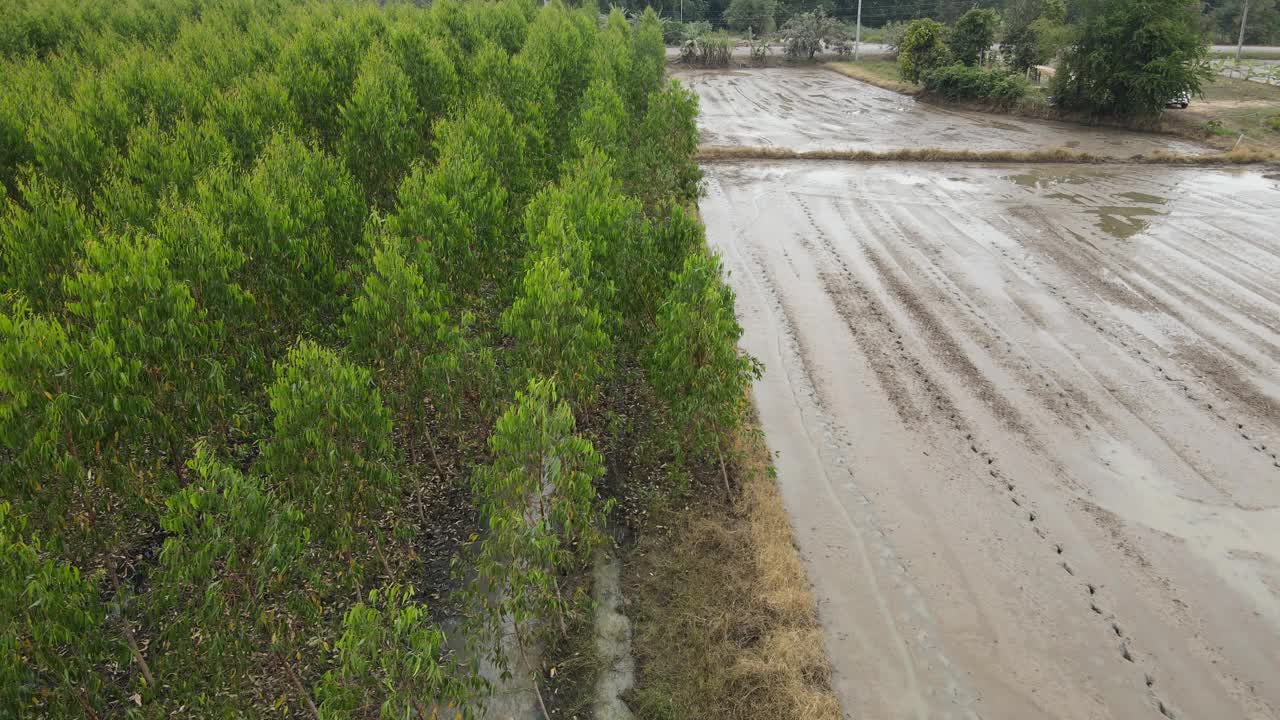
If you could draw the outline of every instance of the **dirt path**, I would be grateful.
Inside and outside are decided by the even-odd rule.
[[[756,397],[819,602],[845,711],[854,717],[1132,718],[1280,718],[1280,267],[1280,178],[1253,172],[1117,168],[909,166],[790,162],[712,165],[702,210],[711,242],[725,257],[747,330],[746,347],[768,365]]]
[[[1109,157],[1127,157],[1160,149],[1189,155],[1207,151],[1202,145],[1165,136],[1065,123],[1041,122],[1015,117],[945,109],[823,69],[765,68],[733,71],[679,70],[672,74],[698,94],[701,105],[700,127],[704,144],[723,145],[774,146],[798,150],[835,149],[890,150],[900,148],[936,148],[956,150],[1030,150],[1048,147],[1062,147]]]

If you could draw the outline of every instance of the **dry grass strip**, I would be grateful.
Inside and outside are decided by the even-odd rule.
[[[653,526],[624,561],[624,582],[635,630],[633,648],[639,667],[638,689],[626,699],[640,720],[703,718],[721,720],[838,720],[840,708],[830,686],[830,668],[807,579],[769,463],[768,453],[757,433],[742,435],[734,467],[736,497],[731,505],[724,500],[723,489],[710,482],[684,506],[661,509],[652,520]]]

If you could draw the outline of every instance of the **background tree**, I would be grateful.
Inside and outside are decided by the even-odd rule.
[[[725,23],[735,30],[742,31],[751,30],[756,33],[773,33],[776,29],[775,17],[778,9],[778,0],[731,0],[722,16]]]
[[[780,35],[784,43],[787,57],[810,60],[825,47],[831,47],[845,40],[847,34],[837,19],[827,15],[823,8],[819,8],[815,11],[792,15],[783,26]]]
[[[972,8],[957,20],[951,30],[947,41],[955,59],[966,66],[983,65],[987,62],[1000,25],[1000,15],[993,9]]]
[[[928,71],[952,63],[953,56],[947,44],[948,29],[941,23],[927,19],[913,20],[907,27],[900,46],[898,55],[899,71],[903,78],[912,82],[919,82]]]
[[[1006,17],[1005,31],[1000,44],[1000,51],[1007,63],[1017,70],[1024,71],[1033,66],[1048,63],[1067,42],[1069,30],[1066,25],[1066,7],[1063,0],[1015,0],[1009,7]]]
[[[1081,16],[1073,29],[1074,41],[1065,51],[1051,90],[1061,107],[1097,115],[1114,115],[1124,117],[1157,117],[1171,99],[1183,93],[1199,93],[1210,72],[1205,65],[1207,45],[1200,31],[1195,9],[1182,0],[1090,0],[1081,6]]]

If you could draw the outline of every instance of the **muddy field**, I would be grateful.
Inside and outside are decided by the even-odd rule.
[[[844,710],[853,718],[1280,718],[1280,316],[1280,176],[1266,171],[1044,165],[876,164],[792,161],[710,164],[701,208],[710,241],[724,257],[746,331],[744,344],[768,366],[755,397],[818,602]],[[784,122],[768,105],[761,115]]]
[[[862,149],[880,151],[901,148],[928,147],[955,150],[1029,150],[1047,147],[1060,147],[1112,157],[1127,157],[1160,149],[1191,155],[1205,150],[1201,145],[1170,137],[1064,123],[1054,123],[940,108],[897,93],[868,85],[824,69],[768,68],[721,71],[682,69],[671,74],[698,94],[701,106],[700,126],[703,144],[722,145],[773,146],[804,151],[823,149]]]
[[[1168,716],[1211,718],[1276,717],[1280,701],[1280,344],[1280,246],[1274,231],[1280,181],[1253,172],[1141,171],[1122,169],[923,166],[901,167],[791,163],[712,166],[702,211],[713,243],[726,258],[747,330],[746,347],[768,365],[756,398],[817,592],[843,699],[853,717],[942,717],[945,711],[991,718],[1127,718]]]

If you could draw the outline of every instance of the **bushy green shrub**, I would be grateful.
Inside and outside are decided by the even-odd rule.
[[[1023,98],[1029,90],[1029,85],[1020,75],[995,68],[976,67],[957,64],[932,69],[922,77],[925,91],[953,101],[962,100],[977,101],[1000,107],[1010,107]]]

